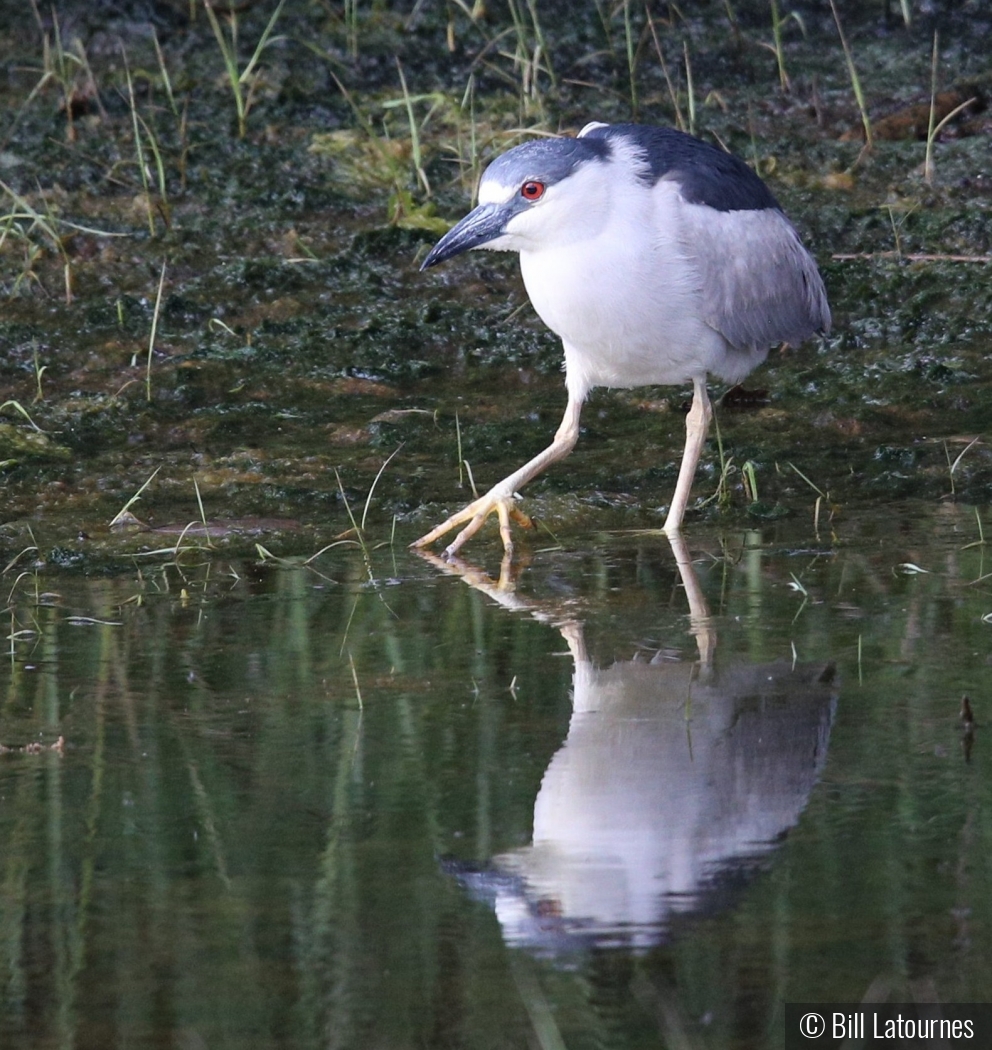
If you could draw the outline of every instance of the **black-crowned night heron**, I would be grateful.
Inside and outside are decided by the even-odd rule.
[[[568,400],[562,423],[549,447],[415,543],[424,547],[459,525],[465,525],[445,552],[450,557],[496,512],[505,549],[512,551],[510,520],[524,518],[513,506],[516,490],[575,448],[581,407],[592,388],[693,383],[694,397],[686,422],[686,445],[673,499],[663,529],[669,536],[678,535],[712,412],[705,381],[709,373],[733,384],[742,381],[778,343],[798,344],[817,331],[830,331],[830,310],[817,267],[767,186],[741,159],[693,137],[665,127],[590,123],[574,138],[541,139],[520,145],[497,158],[482,175],[478,205],[439,241],[423,262],[422,270],[472,248],[519,252],[523,280],[536,313],[563,340]]]

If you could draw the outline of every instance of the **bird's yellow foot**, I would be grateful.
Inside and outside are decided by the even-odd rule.
[[[495,495],[491,492],[477,499],[410,545],[416,548],[425,547],[458,526],[465,524],[454,540],[444,551],[444,558],[452,558],[462,546],[478,532],[490,514],[497,513],[500,533],[504,548],[508,555],[513,553],[513,541],[511,533],[511,520],[526,528],[533,527],[530,518],[516,507],[512,496]]]

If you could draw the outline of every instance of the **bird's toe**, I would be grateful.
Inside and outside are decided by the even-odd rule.
[[[498,519],[500,536],[506,553],[511,555],[514,547],[511,525],[512,521],[525,528],[533,527],[531,519],[516,507],[512,496],[493,495],[489,493],[477,499],[410,545],[415,548],[423,548],[459,526],[465,525],[444,551],[443,557],[448,560],[455,557],[462,546],[480,530],[489,516],[495,513]]]

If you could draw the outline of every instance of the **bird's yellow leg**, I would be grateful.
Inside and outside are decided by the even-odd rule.
[[[478,532],[490,514],[497,513],[501,537],[506,553],[512,553],[513,547],[511,520],[526,527],[531,527],[530,519],[514,505],[515,492],[552,464],[566,457],[574,447],[578,437],[581,400],[570,396],[562,422],[551,445],[480,497],[410,545],[418,548],[427,546],[459,525],[465,525],[445,551],[445,557],[453,557],[461,547]]]
[[[686,443],[675,491],[670,508],[662,530],[670,537],[679,534],[697,466],[712,417],[712,408],[707,392],[705,378],[695,379],[693,401],[686,419]]]

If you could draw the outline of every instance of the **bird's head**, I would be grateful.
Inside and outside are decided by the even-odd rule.
[[[561,247],[598,229],[610,207],[610,174],[615,167],[613,150],[608,139],[579,137],[540,139],[517,146],[493,161],[485,171],[479,185],[479,205],[442,237],[422,263],[422,270],[468,250],[478,248],[507,251],[539,250],[543,246]]]

